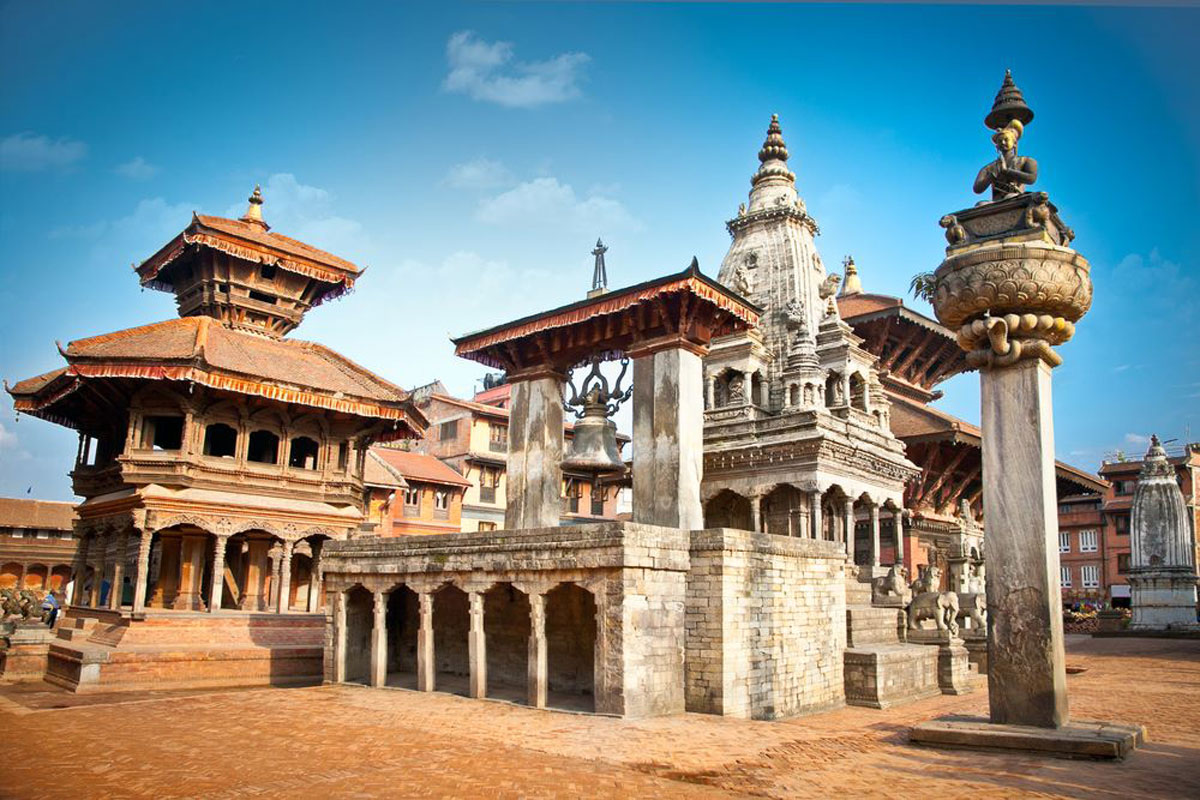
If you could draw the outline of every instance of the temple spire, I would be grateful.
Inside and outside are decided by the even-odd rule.
[[[852,255],[847,255],[843,261],[844,273],[844,277],[840,294],[843,296],[854,295],[863,293],[863,288]]]
[[[269,226],[262,217],[261,207],[264,202],[260,186],[256,185],[254,191],[248,199],[249,204],[246,212],[244,216],[240,218],[240,221],[260,226],[264,230],[269,230]]]
[[[787,169],[787,162],[789,155],[777,114],[772,114],[765,140],[758,154],[760,167],[752,178],[752,185],[757,186],[760,182],[773,178],[781,178],[790,183],[794,183],[795,176]]]

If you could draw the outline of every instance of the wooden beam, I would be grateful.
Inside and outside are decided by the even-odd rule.
[[[895,348],[888,355],[884,362],[884,367],[890,371],[905,349],[920,332],[919,327],[913,326],[905,337],[897,341]]]
[[[947,498],[941,504],[942,506],[960,496],[971,483],[979,478],[981,474],[981,463],[976,465],[965,473],[963,478],[959,481],[951,486],[945,496]]]
[[[920,344],[914,348],[911,354],[901,363],[896,367],[896,372],[900,373],[903,378],[907,370],[923,352],[929,343],[936,334],[931,330],[927,330],[925,336],[920,340]]]
[[[972,448],[967,445],[959,445],[958,451],[948,464],[942,470],[938,477],[928,490],[928,495],[934,495],[952,475],[969,453]]]

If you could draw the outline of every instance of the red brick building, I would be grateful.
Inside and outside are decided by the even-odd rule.
[[[73,503],[19,498],[0,498],[0,588],[21,588],[44,589],[48,586],[58,592],[64,592],[69,582],[78,542],[73,529],[75,515]]]
[[[416,535],[460,532],[463,496],[470,483],[460,474],[433,456],[389,447],[375,446],[369,451],[364,477],[365,499],[364,508],[367,524],[374,526],[374,532],[382,536]]]
[[[1104,538],[1103,497],[1099,492],[1060,497],[1058,504],[1060,581],[1064,602],[1088,601],[1101,602],[1108,600],[1104,576],[1105,542]]]

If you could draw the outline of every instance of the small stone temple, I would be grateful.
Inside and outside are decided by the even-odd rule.
[[[358,532],[362,520],[364,462],[372,442],[420,435],[426,425],[404,391],[319,344],[287,337],[310,309],[349,290],[361,272],[354,264],[270,230],[262,215],[262,196],[256,188],[244,217],[234,220],[196,214],[183,231],[135,269],[142,286],[175,293],[180,318],[70,342],[60,350],[66,366],[8,387],[17,410],[79,431],[79,447],[71,477],[78,496],[73,598],[49,654],[49,680],[74,689],[312,682],[322,679],[324,620],[320,570],[322,547]]]
[[[1132,628],[1139,630],[1197,630],[1197,581],[1195,565],[1195,551],[1186,505],[1175,476],[1175,468],[1169,461],[1157,436],[1152,436],[1135,489],[1131,517],[1132,548],[1129,581],[1131,586]]]

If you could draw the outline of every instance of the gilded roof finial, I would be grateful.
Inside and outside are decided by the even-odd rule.
[[[777,160],[786,162],[789,156],[778,119],[778,114],[772,114],[766,138],[763,145],[758,154],[759,161],[764,163],[770,160]]]
[[[863,289],[853,257],[848,255],[843,259],[844,277],[840,294],[843,296],[863,293]]]
[[[998,130],[1008,125],[1011,120],[1018,120],[1022,126],[1028,125],[1035,115],[1025,102],[1022,92],[1015,84],[1011,75],[1011,70],[1006,70],[1002,85],[995,98],[992,109],[985,118],[985,124],[989,129]]]
[[[240,218],[240,221],[261,226],[264,230],[268,230],[269,226],[262,217],[261,207],[264,202],[260,186],[256,185],[254,191],[248,199],[249,204],[246,212],[244,216]]]

